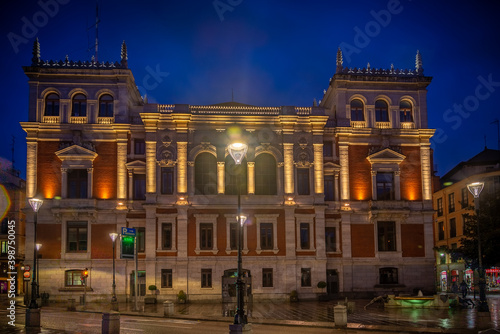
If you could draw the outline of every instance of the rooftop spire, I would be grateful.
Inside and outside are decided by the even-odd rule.
[[[417,52],[415,62],[415,66],[417,74],[423,74],[422,60],[421,53],[420,55],[419,50],[417,50]]]
[[[128,61],[127,63],[128,58],[127,53],[127,49],[125,41],[123,41],[121,48],[121,63],[125,68],[128,67]]]
[[[32,64],[34,66],[38,66],[41,60],[40,59],[40,44],[38,38],[39,37],[37,37],[33,45],[33,50],[32,55],[33,53]]]
[[[343,57],[342,52],[340,47],[339,47],[337,52],[336,63],[337,68],[337,72],[340,72],[342,70],[343,66]]]

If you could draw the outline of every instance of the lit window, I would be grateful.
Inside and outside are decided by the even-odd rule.
[[[386,102],[382,100],[377,100],[375,103],[375,114],[376,122],[389,122],[388,106]]]
[[[67,270],[69,271],[65,271],[65,286],[82,286],[82,279],[81,281],[82,270]]]
[[[216,182],[217,178],[217,163],[216,159],[212,154],[208,153],[201,153],[196,157],[195,162],[195,194],[200,195],[215,195],[217,192]]]
[[[380,284],[398,284],[398,269],[396,268],[380,268],[379,270],[380,280]]]
[[[172,269],[161,269],[161,288],[172,288]]]
[[[99,117],[113,117],[113,97],[110,95],[106,94],[102,96],[101,96],[99,100]]]
[[[412,106],[410,102],[408,101],[401,101],[400,104],[400,122],[413,122],[412,113]]]
[[[46,97],[45,102],[45,110],[44,115],[47,116],[59,116],[59,110],[60,100],[59,95],[55,94],[56,93],[51,93]]]
[[[377,221],[378,237],[378,251],[382,252],[389,251],[396,251],[396,229],[395,222],[391,221]]]
[[[83,221],[67,221],[67,252],[86,252],[87,250],[88,230],[87,226],[87,222]]]
[[[255,195],[277,195],[277,187],[276,180],[277,182],[276,171],[276,162],[274,157],[270,154],[265,153],[263,154],[259,154],[255,159]]]
[[[448,195],[448,212],[451,213],[455,211],[455,206],[454,193],[452,193]]]
[[[358,99],[356,99],[351,101],[351,121],[364,121],[364,106],[362,101]]]
[[[442,198],[438,198],[437,201],[437,214],[438,216],[442,216],[443,214],[443,209]]]
[[[262,286],[265,287],[273,287],[273,269],[271,268],[263,268],[262,271]]]
[[[212,286],[212,269],[201,269],[201,288],[211,288]]]
[[[78,117],[85,117],[86,115],[86,110],[87,106],[86,105],[87,99],[85,95],[82,94],[78,94],[73,97],[72,104],[72,112],[71,116]]]

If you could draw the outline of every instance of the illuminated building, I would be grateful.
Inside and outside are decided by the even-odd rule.
[[[484,150],[468,160],[460,163],[453,168],[440,179],[441,188],[433,194],[433,200],[435,212],[434,221],[434,231],[437,283],[439,291],[450,291],[455,282],[459,286],[463,279],[469,284],[477,284],[477,272],[468,268],[464,260],[456,250],[462,245],[460,241],[464,236],[464,228],[467,222],[467,214],[473,215],[474,198],[467,188],[468,183],[480,181],[485,183],[482,196],[500,193],[500,151],[486,148]],[[486,268],[487,282],[500,280],[500,270],[496,268]]]
[[[316,283],[326,281],[328,294],[360,295],[395,291],[432,290],[434,286],[430,138],[435,131],[427,128],[426,88],[432,78],[424,76],[419,53],[415,70],[383,69],[351,69],[343,66],[340,49],[337,58],[337,70],[321,102],[310,107],[261,107],[232,102],[213,105],[151,104],[141,98],[128,65],[125,44],[120,62],[106,63],[41,60],[37,41],[31,66],[24,68],[30,84],[29,121],[20,123],[27,134],[27,197],[43,196],[44,204],[38,215],[38,237],[43,245],[40,266],[41,284],[51,281],[51,295],[64,300],[82,291],[78,278],[80,269],[89,268],[87,297],[91,300],[110,296],[112,246],[109,233],[120,232],[122,227],[136,228],[138,232],[140,290],[155,284],[160,291],[159,299],[172,299],[182,289],[190,300],[235,300],[237,184],[242,190],[241,209],[249,218],[243,229],[243,276],[253,299],[286,298],[296,289],[300,298],[313,298],[322,291]],[[118,299],[123,300],[132,293],[134,262],[116,259],[116,288]],[[235,169],[226,148],[235,135],[250,147],[240,167]]]

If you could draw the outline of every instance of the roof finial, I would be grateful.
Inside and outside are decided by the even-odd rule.
[[[125,41],[123,41],[121,48],[121,62],[122,66],[126,68],[128,67],[128,64],[127,59],[128,61],[127,49]]]
[[[421,53],[420,55],[419,50],[417,50],[416,58],[415,62],[415,66],[417,74],[423,74],[422,60]]]
[[[316,107],[318,104],[316,98],[314,98],[313,102],[313,106]]]
[[[343,57],[342,52],[340,47],[339,46],[337,53],[336,61],[337,71],[338,72],[342,71],[343,67]]]
[[[33,45],[33,52],[32,65],[34,66],[38,66],[40,63],[40,44],[38,38],[39,37],[37,37]]]

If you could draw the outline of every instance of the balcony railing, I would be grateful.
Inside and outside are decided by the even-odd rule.
[[[70,123],[77,124],[83,124],[87,123],[87,117],[85,116],[82,117],[78,116],[71,116],[70,119]]]
[[[404,129],[414,129],[415,127],[415,126],[414,122],[401,122],[401,128]]]
[[[114,117],[98,117],[97,122],[98,120],[98,124],[113,124],[114,122]]]
[[[383,129],[387,129],[391,128],[391,122],[376,122],[376,128]]]
[[[60,117],[58,116],[43,116],[42,121],[44,123],[59,123],[60,121]]]
[[[366,128],[366,121],[351,121],[351,127],[356,128]]]

